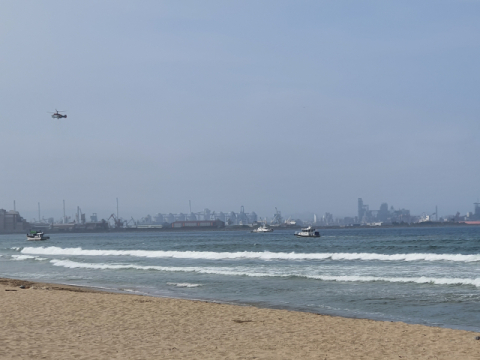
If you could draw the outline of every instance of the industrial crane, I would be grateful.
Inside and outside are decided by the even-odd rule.
[[[107,220],[109,223],[110,219],[113,219],[114,223],[114,227],[117,228],[123,228],[124,224],[124,221],[116,217],[115,214],[112,213],[108,219]]]
[[[130,220],[129,220],[125,223],[126,227],[136,227],[136,225],[137,225],[135,220],[134,220],[132,216]],[[130,224],[133,224],[133,226],[130,226]]]
[[[274,224],[279,225],[283,223],[283,219],[282,218],[281,213],[275,206],[275,211],[274,218],[272,222],[272,224]]]

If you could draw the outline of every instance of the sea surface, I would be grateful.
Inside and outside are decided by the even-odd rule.
[[[321,238],[296,238],[291,230],[279,230],[261,234],[239,231],[140,232],[87,234],[50,234],[50,240],[39,242],[26,241],[26,234],[0,235],[0,277],[86,286],[156,296],[205,300],[272,308],[278,308],[351,317],[403,322],[469,330],[480,331],[480,227],[456,226],[436,228],[373,228],[329,229],[321,230]]]

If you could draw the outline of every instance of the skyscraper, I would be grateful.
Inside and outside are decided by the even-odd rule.
[[[363,202],[362,198],[358,198],[358,218],[361,222],[364,215],[365,210],[364,209]]]

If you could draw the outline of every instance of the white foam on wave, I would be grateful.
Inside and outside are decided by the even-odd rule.
[[[347,282],[376,282],[380,281],[394,283],[411,283],[445,285],[472,285],[480,288],[480,278],[471,279],[469,278],[449,278],[419,277],[388,277],[366,276],[359,276],[353,275],[349,276],[341,275],[320,275],[300,273],[293,272],[287,273],[283,271],[266,271],[261,272],[250,268],[245,268],[239,267],[235,268],[213,267],[175,267],[153,266],[142,266],[131,264],[105,264],[83,263],[76,262],[69,260],[54,260],[50,262],[55,266],[59,266],[69,268],[78,268],[102,270],[126,270],[130,269],[137,270],[152,270],[168,272],[189,272],[203,274],[209,274],[233,276],[266,277],[300,277],[324,281]]]
[[[133,289],[125,288],[120,288],[119,290],[121,291],[135,293],[141,293],[138,291]]]
[[[143,270],[147,271],[152,270],[170,272],[192,272],[206,274],[229,275],[234,275],[258,277],[267,276],[292,276],[290,275],[282,275],[282,273],[259,273],[253,272],[249,269],[240,267],[236,268],[218,267],[178,267],[156,266],[144,266],[132,264],[115,264],[93,263],[84,263],[67,260],[54,259],[50,261],[54,266],[59,266],[69,268],[80,268],[98,270]]]
[[[328,260],[347,261],[351,260],[374,261],[442,261],[465,262],[476,262],[480,261],[480,254],[467,255],[457,254],[432,254],[424,253],[402,254],[354,253],[297,253],[271,252],[267,251],[263,252],[219,252],[177,251],[134,250],[88,250],[80,248],[38,247],[25,247],[20,251],[24,254],[48,255],[87,256],[127,256],[151,258],[201,259],[206,260],[258,259],[261,260]]]
[[[15,260],[19,261],[24,260],[34,260],[38,257],[37,256],[25,255],[12,255],[12,259]]]
[[[192,288],[202,286],[201,284],[185,283],[177,283],[167,282],[167,286],[168,285],[179,287]]]
[[[307,277],[320,280],[326,281],[349,282],[375,282],[379,281],[397,283],[412,283],[425,284],[448,285],[472,285],[480,288],[480,278],[471,279],[467,278],[445,278],[419,277],[386,277],[364,276],[307,276]]]

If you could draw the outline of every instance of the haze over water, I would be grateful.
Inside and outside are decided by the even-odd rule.
[[[480,302],[480,233],[477,227],[456,226],[439,228],[337,229],[323,230],[321,239],[297,239],[291,230],[276,230],[272,233],[258,234],[240,231],[164,232],[86,234],[55,234],[45,242],[27,242],[24,235],[0,235],[0,273],[5,277],[97,287],[115,291],[126,291],[149,295],[197,299],[297,310],[344,316],[407,322],[480,331],[478,306]]]
[[[13,200],[24,218],[37,217],[37,205],[40,201],[44,216],[62,217],[62,200],[66,200],[67,216],[75,213],[78,205],[87,214],[106,218],[116,210],[115,198],[120,198],[120,217],[138,219],[148,214],[189,212],[188,201],[192,200],[192,210],[238,211],[242,205],[263,217],[272,215],[276,206],[284,215],[307,212],[354,217],[359,196],[375,210],[384,202],[396,208],[410,209],[412,214],[433,213],[437,204],[441,216],[471,211],[479,195],[480,168],[475,159],[479,139],[480,47],[479,1],[298,1],[113,1],[44,1],[4,1],[0,14],[1,76],[0,89],[0,143],[6,153],[1,162],[0,208],[13,209]],[[47,111],[65,110],[66,119],[52,119]]]

